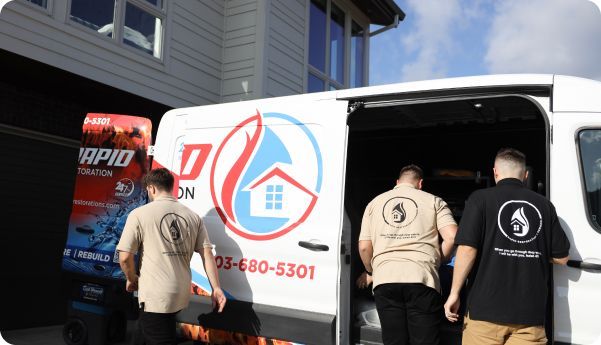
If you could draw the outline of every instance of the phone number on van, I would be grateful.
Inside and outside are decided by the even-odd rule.
[[[274,266],[270,265],[269,261],[244,258],[236,261],[231,257],[215,256],[217,268],[226,270],[237,269],[243,272],[247,271],[253,273],[265,274],[272,272],[279,276],[293,278],[308,279],[313,280],[315,273],[315,266],[309,266],[302,264],[279,262]]]

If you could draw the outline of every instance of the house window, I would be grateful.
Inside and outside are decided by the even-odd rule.
[[[329,90],[335,90],[344,88],[365,86],[364,72],[366,60],[364,56],[367,36],[363,27],[350,17],[348,12],[331,0],[311,0],[309,15],[309,59],[307,86],[307,92],[317,92]]]
[[[587,206],[587,213],[592,224],[597,231],[601,233],[601,129],[588,129],[580,131],[578,135],[581,170],[583,177],[585,188],[584,192]]]
[[[136,50],[160,59],[162,55],[162,42],[165,13],[162,0],[71,0],[70,15],[71,21],[77,23],[115,40],[124,46],[132,47]]]
[[[154,56],[155,57],[160,58],[160,51],[162,27],[162,20],[154,16],[134,5],[128,2],[125,11],[125,23],[123,41],[124,43]]]
[[[109,37],[114,37],[114,16],[115,0],[72,0],[71,4],[70,15],[71,20],[87,27]]]
[[[46,8],[48,7],[48,1],[46,0],[24,0],[29,3],[37,5],[41,7]]]
[[[266,210],[282,210],[283,194],[283,185],[266,185]]]

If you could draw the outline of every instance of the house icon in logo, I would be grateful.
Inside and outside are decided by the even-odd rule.
[[[308,207],[314,202],[317,196],[284,171],[279,167],[274,165],[248,184],[242,191],[250,192],[250,215],[254,217],[293,218],[298,213],[303,214]]]
[[[396,223],[401,223],[405,220],[406,216],[406,213],[403,206],[403,203],[399,203],[394,207],[392,211],[393,221]]]
[[[516,210],[512,216],[510,225],[511,225],[514,235],[521,237],[525,236],[529,230],[529,223],[524,213],[524,208],[522,207]]]

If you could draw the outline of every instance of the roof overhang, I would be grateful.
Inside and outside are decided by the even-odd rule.
[[[401,21],[405,18],[405,14],[396,4],[393,0],[352,0],[353,3],[362,11],[367,15],[370,20],[371,24],[381,25],[386,26],[394,23],[397,15]]]

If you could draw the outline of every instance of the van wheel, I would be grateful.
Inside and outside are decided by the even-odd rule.
[[[117,312],[112,314],[108,322],[107,331],[107,338],[108,342],[118,342],[125,339],[127,326],[127,321],[123,313]]]
[[[63,328],[63,338],[67,345],[83,345],[87,343],[88,329],[86,325],[82,320],[73,318],[67,321]]]

